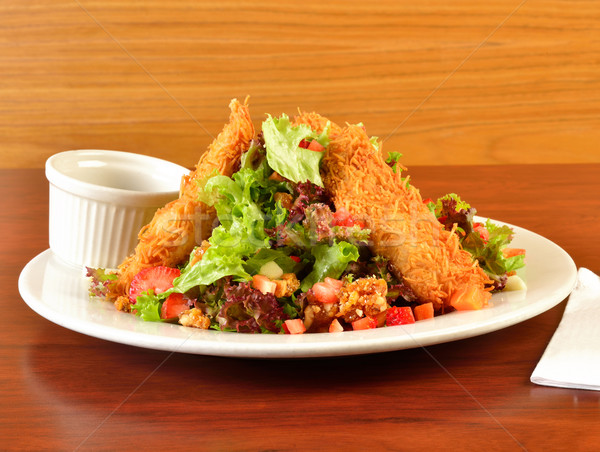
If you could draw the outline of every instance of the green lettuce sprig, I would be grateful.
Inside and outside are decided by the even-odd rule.
[[[329,122],[322,134],[317,134],[307,125],[303,124],[296,126],[292,126],[288,116],[284,114],[279,118],[274,118],[270,116],[263,122],[262,128],[269,166],[283,177],[297,183],[309,181],[323,188],[323,182],[321,178],[319,169],[324,153],[299,147],[301,140],[314,139],[326,148],[329,143]]]

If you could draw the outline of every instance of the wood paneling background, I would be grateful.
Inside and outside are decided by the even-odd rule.
[[[191,167],[227,119],[229,98],[251,96],[251,110],[257,126],[266,114],[294,113],[299,108],[319,111],[337,122],[364,122],[369,133],[384,139],[385,149],[403,152],[405,165],[517,163],[600,162],[600,1],[503,0],[479,1],[317,1],[289,2],[276,1],[51,0],[3,0],[0,6],[0,167],[42,167],[47,156],[63,150],[86,148],[118,149],[154,155]]]

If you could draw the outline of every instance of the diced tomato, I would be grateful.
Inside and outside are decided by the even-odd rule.
[[[474,223],[473,226],[474,231],[478,232],[480,236],[484,243],[487,243],[489,240],[489,232],[485,226],[481,223]]]
[[[302,148],[308,149],[310,143],[307,140],[303,139],[302,139],[299,144],[298,146]]]
[[[301,258],[297,256],[291,255],[293,256],[290,256],[291,259],[298,263],[301,262]]]
[[[363,221],[354,219],[350,213],[346,208],[342,207],[338,209],[333,214],[332,226],[353,227],[351,226],[358,225],[362,229],[366,228],[366,223]]]
[[[264,275],[257,274],[252,277],[253,281],[252,285],[256,289],[260,291],[264,294],[270,293],[275,294],[277,288],[277,284]]]
[[[354,225],[355,223],[351,215],[347,209],[343,207],[339,207],[333,215],[333,219],[332,224],[334,226],[339,226],[350,227]]]
[[[316,140],[312,140],[308,146],[307,149],[317,152],[323,152],[325,149],[325,147]]]
[[[311,289],[313,293],[315,300],[321,303],[335,303],[338,299],[338,291],[335,287],[324,282],[318,282],[313,285]]]
[[[406,324],[410,324],[415,323],[415,319],[411,308],[407,306],[402,307],[394,307],[388,308],[386,316],[386,326],[392,326]]]
[[[190,301],[184,298],[183,294],[179,293],[172,293],[163,303],[161,309],[161,319],[169,319],[178,318],[180,314],[189,309],[190,309]]]
[[[433,202],[431,198],[426,198],[428,199],[424,199],[423,202],[424,204],[428,204]]]
[[[505,258],[508,258],[520,255],[522,255],[526,254],[526,250],[525,249],[513,248],[507,248],[509,247],[502,249],[502,253]]]
[[[330,325],[329,328],[329,332],[332,333],[339,332],[343,332],[344,330],[338,319],[334,319]]]
[[[416,321],[428,319],[434,317],[433,302],[429,302],[424,304],[419,305],[414,307],[414,314]]]
[[[287,334],[301,334],[306,331],[306,327],[301,319],[289,319],[284,321],[283,328]]]
[[[155,267],[150,267],[143,269],[135,275],[130,284],[129,298],[131,303],[134,304],[138,296],[145,292],[151,290],[156,294],[162,293],[172,288],[174,279],[180,276],[180,270],[176,268],[172,268],[164,266],[159,266]]]
[[[353,322],[352,321],[352,326],[353,330],[376,329],[378,324],[377,319],[372,318],[367,316]]]

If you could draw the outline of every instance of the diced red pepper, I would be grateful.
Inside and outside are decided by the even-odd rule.
[[[290,256],[291,259],[298,263],[301,262],[301,258],[297,256],[291,255],[293,256]]]

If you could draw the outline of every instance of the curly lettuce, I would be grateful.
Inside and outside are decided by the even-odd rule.
[[[503,251],[511,242],[514,234],[513,230],[509,226],[503,225],[498,225],[488,220],[485,223],[485,227],[490,234],[486,241],[476,230],[468,234],[461,240],[463,248],[467,251],[478,261],[480,266],[484,271],[495,283],[496,288],[503,288],[506,281],[506,275],[516,270],[525,266],[525,255],[523,254],[510,257],[505,257]]]
[[[215,176],[206,182],[202,196],[203,202],[215,207],[220,225],[214,229],[209,240],[210,246],[204,254],[202,260],[192,266],[188,265],[182,272],[181,276],[174,281],[175,291],[184,292],[197,285],[208,285],[225,276],[232,276],[241,281],[252,278],[245,268],[245,260],[261,249],[270,248],[270,239],[265,230],[266,222],[273,220],[278,224],[286,220],[287,212],[273,198],[278,183],[264,178],[262,173],[249,168],[245,168],[234,174],[232,178],[224,176]]]
[[[284,114],[279,118],[274,118],[270,116],[263,122],[262,128],[269,166],[283,177],[297,183],[309,181],[323,188],[323,182],[321,178],[319,169],[324,153],[298,147],[302,140],[315,139],[326,148],[329,142],[329,126],[328,124],[322,134],[317,134],[307,125],[303,124],[296,126],[292,126],[288,116]]]
[[[484,224],[474,223],[473,218],[476,213],[476,209],[472,207],[455,193],[451,193],[439,198],[436,203],[428,203],[430,208],[437,218],[444,226],[446,230],[451,230],[456,225],[456,231],[463,249],[470,253],[490,279],[494,281],[494,288],[501,291],[507,279],[507,274],[525,266],[525,255],[506,257],[503,252],[513,239],[514,232],[509,226],[496,224],[488,220]],[[480,233],[482,226],[488,234]]]

